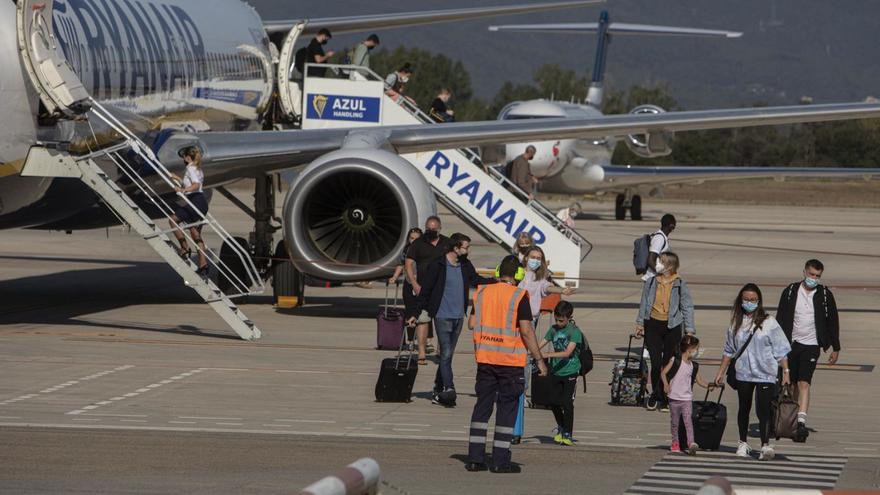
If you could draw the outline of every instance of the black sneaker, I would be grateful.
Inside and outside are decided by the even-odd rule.
[[[513,436],[510,442],[511,445],[516,445],[521,443],[521,436]]]
[[[465,464],[465,469],[470,472],[474,472],[485,471],[489,469],[486,463],[480,462],[469,462]]]
[[[490,472],[500,474],[510,474],[521,473],[521,469],[520,466],[513,464],[508,464],[500,466],[493,466],[489,468]]]
[[[432,396],[431,403],[435,405],[441,405],[441,402],[438,394],[437,393],[433,393]]]
[[[798,422],[797,429],[793,442],[804,443],[809,435],[809,431],[804,422]]]
[[[645,406],[647,410],[652,411],[657,409],[658,404],[658,400],[654,397],[649,397],[646,401]]]

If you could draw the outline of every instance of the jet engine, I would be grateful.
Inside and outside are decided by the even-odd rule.
[[[436,211],[434,196],[427,182],[409,162],[395,154],[380,149],[342,149],[324,155],[305,168],[292,183],[283,205],[284,236],[289,256],[299,271],[324,279],[338,281],[358,281],[389,275],[399,260],[409,228],[419,226]]]
[[[647,134],[631,134],[627,136],[626,144],[630,151],[641,157],[652,158],[669,155],[672,151],[671,143],[673,139],[674,133],[670,132],[652,132]],[[655,114],[665,113],[664,109],[656,105],[645,104],[636,107],[629,113],[634,115]]]

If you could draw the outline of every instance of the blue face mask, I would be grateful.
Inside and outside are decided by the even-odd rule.
[[[819,284],[819,280],[817,279],[812,278],[808,277],[805,277],[804,282],[804,283],[809,289],[813,289],[817,287]]]
[[[529,259],[527,263],[527,265],[530,270],[535,271],[540,268],[541,264],[541,261],[537,259]]]
[[[743,301],[741,305],[743,310],[747,312],[747,313],[751,313],[755,311],[758,307],[758,302]]]

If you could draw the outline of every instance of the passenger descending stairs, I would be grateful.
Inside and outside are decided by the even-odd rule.
[[[108,129],[113,143],[83,155],[74,155],[61,148],[34,146],[29,153],[21,175],[30,176],[78,178],[88,185],[121,220],[131,226],[183,279],[243,340],[258,340],[262,334],[259,329],[237,306],[229,297],[263,292],[263,283],[249,255],[209,213],[196,223],[180,226],[190,247],[200,250],[189,234],[188,228],[201,225],[204,233],[210,230],[235,253],[237,269],[233,269],[210,249],[206,247],[203,253],[206,257],[211,271],[228,280],[231,288],[224,293],[212,280],[197,273],[198,265],[191,259],[183,259],[177,251],[172,229],[164,230],[145,212],[141,205],[158,212],[163,220],[167,220],[176,208],[174,199],[190,203],[182,193],[172,194],[175,183],[170,173],[158,160],[150,148],[107,111],[92,99],[91,109],[87,115],[95,142],[107,139],[104,135],[100,140],[95,132],[96,124]],[[133,193],[142,200],[139,205],[128,193]],[[114,178],[107,172],[115,169],[120,173]]]

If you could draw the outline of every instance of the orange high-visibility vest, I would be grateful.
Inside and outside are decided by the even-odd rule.
[[[473,333],[476,363],[508,366],[525,367],[527,362],[527,350],[522,340],[517,319],[517,312],[519,304],[526,295],[527,291],[505,283],[499,283],[479,287],[474,295],[474,312],[476,323]]]

